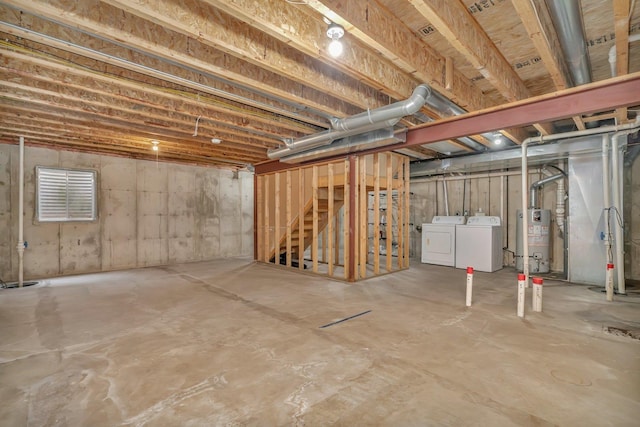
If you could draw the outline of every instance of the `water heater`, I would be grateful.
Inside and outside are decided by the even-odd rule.
[[[550,269],[550,225],[551,211],[547,210],[531,208],[527,210],[528,220],[528,236],[527,236],[529,256],[529,273],[548,273]],[[522,225],[522,211],[518,209],[517,214],[516,237],[516,252],[515,256],[516,262],[516,269],[523,272],[523,248]]]

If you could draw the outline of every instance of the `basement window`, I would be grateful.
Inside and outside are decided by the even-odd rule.
[[[95,171],[38,167],[36,169],[37,187],[36,191],[37,207],[36,205],[37,220],[41,222],[93,221],[97,219],[96,182],[97,175]]]

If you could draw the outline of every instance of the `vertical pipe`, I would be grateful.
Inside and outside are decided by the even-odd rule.
[[[619,294],[626,294],[624,260],[624,239],[621,221],[623,221],[621,194],[622,187],[621,186],[622,172],[620,165],[619,138],[624,135],[627,135],[627,132],[618,132],[613,135],[611,152],[612,160],[612,169],[614,218],[613,223],[614,225],[616,258],[615,265],[617,265],[617,285]]]
[[[472,305],[473,282],[473,267],[467,267],[466,293],[466,306],[469,307]]]
[[[448,192],[446,180],[443,179],[442,181],[443,185],[444,200],[445,206],[445,215],[448,216],[449,216],[449,211],[448,196]]]
[[[611,180],[609,168],[609,161],[610,135],[605,133],[602,137],[602,158],[603,180],[603,191],[604,217],[605,236],[606,258],[606,263],[608,264],[612,263],[611,242],[611,231],[610,226],[611,214],[611,210],[610,182]]]
[[[24,273],[24,224],[23,220],[24,212],[24,138],[22,135],[19,139],[19,189],[18,212],[18,237],[17,248],[19,261],[18,272],[18,281],[19,287],[23,287]]]
[[[528,173],[527,150],[528,140],[526,140],[522,143],[521,176],[522,183],[521,184],[522,212],[522,225],[523,259],[523,273],[525,277],[525,284],[528,288],[529,270],[529,258],[528,235],[528,208],[527,204],[528,186]]]

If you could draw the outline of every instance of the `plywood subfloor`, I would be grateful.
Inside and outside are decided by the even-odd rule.
[[[464,308],[465,271],[413,263],[411,269],[350,285],[239,259],[226,260],[52,279],[29,288],[0,291],[0,424],[15,426],[92,425],[350,425],[636,425],[640,410],[640,340],[604,333],[603,327],[638,328],[640,298],[627,296],[607,305],[603,295],[582,286],[550,281],[544,289],[544,314],[527,313],[526,321],[515,317],[515,273],[509,268],[494,274],[476,273],[474,307]],[[322,325],[369,310],[368,314],[322,329]]]

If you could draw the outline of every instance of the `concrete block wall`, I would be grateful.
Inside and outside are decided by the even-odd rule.
[[[236,256],[251,256],[253,252],[253,174],[223,169],[191,166],[37,148],[27,146],[25,150],[25,240],[29,243],[25,255],[25,279],[33,279],[61,275],[180,263]],[[82,169],[92,169],[98,172],[98,201],[99,219],[94,222],[38,223],[35,219],[35,166],[64,167]],[[16,280],[18,259],[15,247],[17,242],[18,186],[18,147],[14,145],[0,145],[0,229],[5,230],[0,236],[0,276],[5,280]]]

